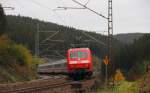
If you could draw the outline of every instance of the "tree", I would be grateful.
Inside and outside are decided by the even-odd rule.
[[[0,5],[0,34],[1,36],[4,32],[6,27],[6,20],[4,11],[1,4]]]

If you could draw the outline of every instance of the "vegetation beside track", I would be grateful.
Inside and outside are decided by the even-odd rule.
[[[0,83],[7,83],[12,82],[25,81],[37,78],[36,71],[37,64],[40,64],[44,62],[42,59],[37,58],[33,58],[33,57],[29,50],[25,47],[23,45],[17,44],[13,42],[6,36],[1,36],[0,39]]]
[[[146,72],[142,79],[140,81],[140,93],[150,93],[150,64],[147,68]]]
[[[120,83],[114,86],[116,87],[112,88],[109,88],[111,87],[100,89],[102,88],[99,89],[94,92],[88,92],[91,93],[138,93],[139,89],[139,82],[132,82],[124,81],[120,81],[122,82],[118,82]]]

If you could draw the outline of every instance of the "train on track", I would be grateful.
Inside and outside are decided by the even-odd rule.
[[[74,78],[80,78],[91,77],[93,73],[93,69],[92,56],[91,52],[89,48],[72,48],[74,49],[69,49],[67,53],[67,69],[69,77]]]
[[[55,62],[43,64],[38,66],[38,73],[43,74],[56,74],[61,73],[66,75],[67,74],[70,78],[77,79],[90,78],[93,74],[94,73],[93,69],[93,65],[92,56],[91,52],[89,48],[72,48],[67,51],[67,54],[66,59],[60,60]]]

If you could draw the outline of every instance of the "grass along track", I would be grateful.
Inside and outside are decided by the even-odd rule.
[[[115,88],[110,88],[98,89],[97,91],[93,92],[88,92],[91,93],[139,93],[139,83],[138,82],[134,82],[122,81],[121,83],[120,81],[118,85],[115,85]]]

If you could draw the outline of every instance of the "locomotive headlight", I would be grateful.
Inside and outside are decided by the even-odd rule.
[[[82,60],[81,63],[89,63],[89,60]]]
[[[69,64],[77,64],[77,61],[70,61]]]

